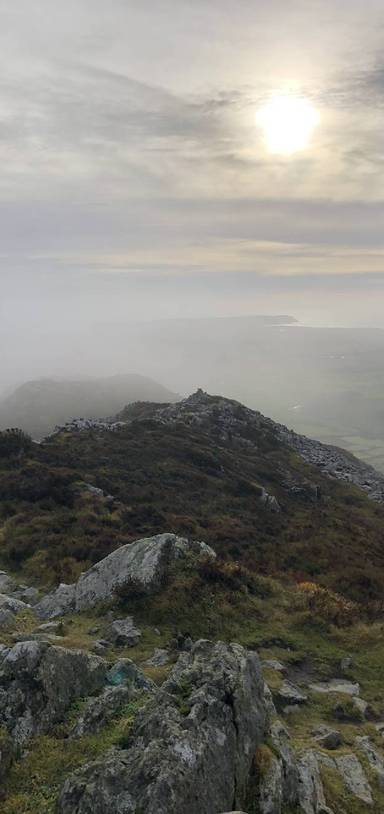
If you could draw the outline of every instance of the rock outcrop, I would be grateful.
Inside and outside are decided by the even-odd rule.
[[[167,680],[155,697],[138,715],[132,729],[129,747],[88,765],[67,780],[60,795],[58,810],[60,814],[133,814],[139,810],[145,814],[168,814],[181,811],[185,814],[209,814],[244,807],[249,772],[256,748],[263,741],[268,723],[263,695],[264,689],[259,660],[256,654],[247,652],[240,646],[198,641],[190,652],[182,654]]]
[[[61,720],[74,700],[99,692],[105,685],[108,666],[103,660],[80,651],[73,651],[50,645],[45,642],[30,641],[17,644],[7,652],[0,662],[0,727],[7,731],[17,746],[22,745],[35,735],[47,733],[53,724]]]
[[[128,594],[130,586],[136,591],[151,592],[159,590],[177,562],[189,556],[215,558],[215,551],[203,542],[190,541],[177,535],[165,533],[148,538],[144,538],[119,548],[81,575],[77,583],[70,585],[61,585],[35,606],[36,613],[42,618],[53,618],[67,613],[80,611],[94,606],[101,602],[111,600],[116,590],[125,587]]]

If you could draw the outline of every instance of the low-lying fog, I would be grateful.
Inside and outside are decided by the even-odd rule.
[[[21,345],[3,330],[4,352],[1,374],[2,396],[6,395],[22,382],[43,378],[80,379],[134,373],[153,379],[173,393],[183,396],[200,387],[208,391],[235,398],[308,435],[345,447],[384,470],[384,331],[376,328],[326,328],[302,326],[290,316],[156,320],[149,322],[99,322],[96,326],[80,329],[68,314],[68,330],[40,329],[36,324]],[[168,397],[156,390],[134,390],[133,397],[147,398],[160,393],[159,400]],[[131,390],[117,389],[118,396],[111,403],[111,410]],[[102,398],[93,397],[100,410],[107,409]],[[18,398],[28,402],[29,395],[22,392]],[[22,409],[28,413],[28,403],[24,403]],[[73,417],[75,403],[68,416]]]

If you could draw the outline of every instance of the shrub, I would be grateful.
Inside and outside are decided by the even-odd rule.
[[[19,456],[30,449],[33,440],[25,433],[21,430],[16,428],[12,429],[8,429],[0,432],[0,458],[9,458],[15,456]]]
[[[354,624],[359,618],[359,606],[354,602],[330,590],[312,582],[303,582],[298,585],[300,599],[303,603],[304,607],[315,616],[330,624],[340,627]]]

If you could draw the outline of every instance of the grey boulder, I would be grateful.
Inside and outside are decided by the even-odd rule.
[[[123,619],[114,620],[108,627],[105,634],[106,641],[113,643],[116,647],[134,647],[139,641],[141,637],[141,631],[134,626],[133,618],[129,616]]]
[[[153,699],[139,712],[133,725],[128,748],[85,766],[66,781],[59,797],[58,814],[133,814],[139,810],[144,814],[169,814],[176,811],[185,814],[209,814],[239,808],[244,804],[249,772],[256,748],[262,742],[265,735],[267,719],[263,696],[263,680],[257,654],[246,652],[241,646],[198,641],[190,653],[182,653],[167,680]]]
[[[0,725],[11,735],[16,745],[22,745],[35,735],[47,733],[52,725],[61,720],[74,700],[99,692],[105,685],[107,669],[107,664],[95,656],[90,656],[80,651],[73,651],[49,645],[47,642],[29,641],[19,643],[10,649],[1,663],[0,674]]]
[[[191,541],[168,533],[138,540],[133,543],[120,547],[80,576],[79,580],[73,585],[62,585],[35,606],[35,612],[43,618],[50,618],[74,611],[80,611],[94,606],[103,601],[110,601],[118,588],[126,588],[128,595],[131,586],[135,591],[151,592],[159,590],[176,563],[190,556],[215,558],[215,553],[206,543]]]

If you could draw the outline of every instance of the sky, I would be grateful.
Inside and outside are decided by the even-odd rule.
[[[384,7],[381,0],[236,0],[32,0],[0,0],[0,349],[8,376],[14,364],[16,379],[32,347],[45,347],[111,322],[189,317],[281,313],[292,314],[307,325],[364,325],[384,327],[384,59],[383,55]],[[281,93],[294,93],[312,105],[320,117],[307,148],[290,155],[270,153],[257,117],[268,100]],[[39,372],[35,351],[33,373]]]

